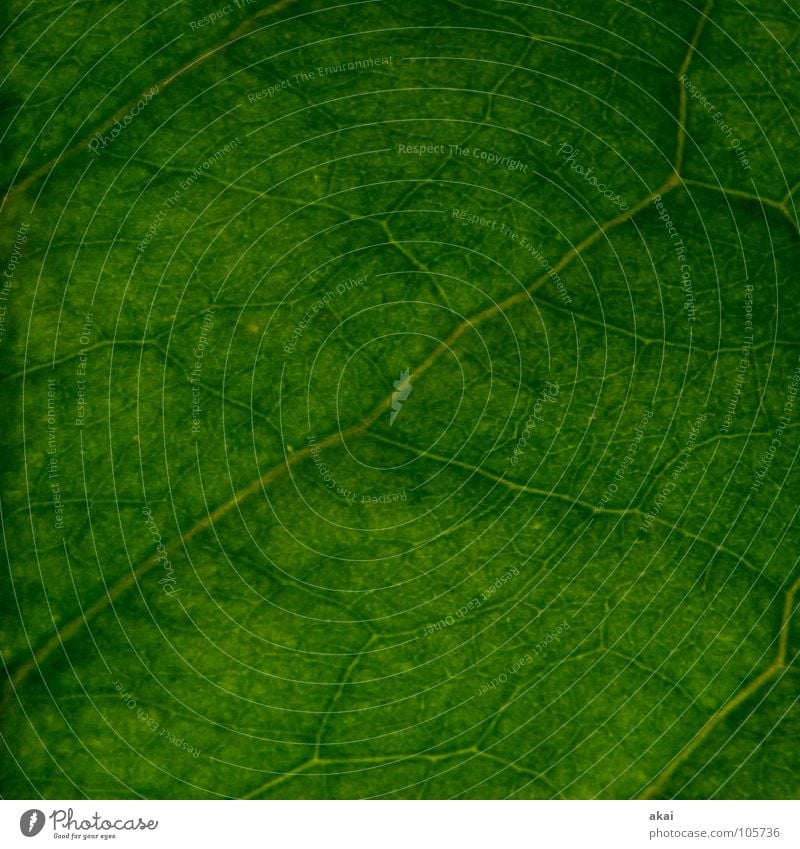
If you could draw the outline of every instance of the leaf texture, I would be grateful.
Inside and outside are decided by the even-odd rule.
[[[3,574],[2,796],[14,798],[793,798],[798,796],[798,447],[800,366],[798,264],[798,11],[795,0],[532,3],[507,0],[330,2],[235,0],[212,11],[202,3],[10,3],[4,11],[0,346],[7,460],[2,469]]]

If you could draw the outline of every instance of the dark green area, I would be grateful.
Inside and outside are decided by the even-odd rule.
[[[800,179],[800,8],[795,0],[508,2],[504,0],[232,3],[10,3],[3,14],[2,157],[0,380],[6,450],[0,478],[3,545],[1,649],[7,676],[2,698],[0,792],[5,798],[444,797],[531,798],[796,798],[800,789],[797,630],[800,373],[797,192]],[[394,384],[408,368],[412,389],[400,400]],[[213,24],[191,25],[227,7]]]

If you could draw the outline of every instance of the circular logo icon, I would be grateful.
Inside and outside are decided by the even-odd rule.
[[[20,829],[23,835],[30,837],[37,836],[44,826],[45,822],[45,815],[40,809],[30,809],[22,814],[20,818]]]

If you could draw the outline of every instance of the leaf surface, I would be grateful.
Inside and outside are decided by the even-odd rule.
[[[2,247],[0,350],[7,456],[2,473],[4,686],[2,795],[19,798],[451,798],[795,798],[798,792],[798,438],[800,370],[798,264],[798,11],[792,2],[557,2],[268,2],[158,5],[132,0],[121,4],[8,4],[4,31]]]

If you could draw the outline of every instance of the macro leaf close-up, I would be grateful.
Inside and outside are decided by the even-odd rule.
[[[2,15],[0,365],[5,447],[0,482],[3,553],[0,795],[7,799],[792,799],[800,793],[799,534],[800,244],[800,4],[795,0],[364,0],[74,1],[7,0]]]

